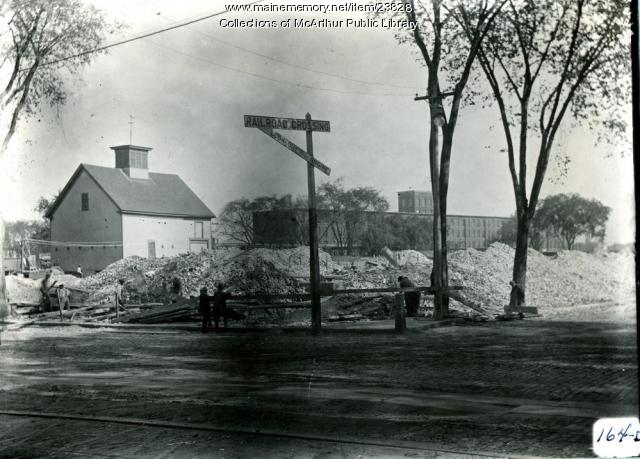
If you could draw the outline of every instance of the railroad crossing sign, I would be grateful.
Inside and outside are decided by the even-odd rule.
[[[320,132],[330,132],[330,121],[312,120],[311,115],[307,113],[304,119],[284,118],[249,115],[244,115],[244,126],[248,128],[256,128],[275,140],[307,162],[309,217],[310,276],[310,284],[312,309],[311,318],[313,334],[318,334],[321,329],[320,279],[319,254],[317,231],[317,219],[315,189],[315,168],[330,176],[331,169],[321,162],[313,157],[313,150],[312,135],[313,131]],[[299,130],[306,131],[306,141],[307,147],[306,151],[278,133],[273,129]]]
[[[298,130],[307,131],[310,122],[312,132],[313,131],[324,132],[330,132],[330,122],[328,121],[299,119],[249,115],[244,115],[244,121],[245,127],[275,129]]]

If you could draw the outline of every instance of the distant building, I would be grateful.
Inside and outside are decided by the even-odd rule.
[[[371,240],[376,238],[392,249],[412,249],[429,251],[433,249],[432,227],[433,223],[433,202],[431,192],[410,190],[398,192],[398,212],[373,212],[318,210],[318,236],[320,247],[339,253],[353,253],[370,251],[375,245]],[[281,210],[259,211],[253,213],[253,225],[254,239],[256,243],[274,247],[307,244],[308,238],[307,209],[279,209]],[[498,239],[500,228],[511,219],[507,217],[468,215],[447,215],[447,247],[452,250],[470,248],[483,249]],[[556,250],[562,247],[561,241],[544,233],[542,243],[542,250]]]
[[[402,213],[410,213],[433,214],[433,200],[432,193],[425,191],[410,190],[408,191],[404,191],[398,192],[398,211]]]
[[[475,248],[485,248],[497,238],[499,231],[503,224],[510,219],[502,217],[467,215],[447,215],[447,242],[450,248],[457,249],[470,247]],[[433,197],[431,192],[414,190],[398,192],[398,208],[400,213],[411,213],[433,215]]]
[[[75,270],[79,264],[85,273],[99,271],[111,263],[128,256],[155,257],[169,256],[211,247],[211,219],[216,216],[194,193],[178,175],[148,172],[148,155],[151,148],[129,145],[112,147],[115,153],[115,168],[80,164],[46,214],[51,221],[52,263],[67,271]]]
[[[379,212],[335,211],[319,209],[317,213],[318,217],[318,231],[319,245],[327,249],[341,248],[350,253],[363,245],[363,238],[368,237],[366,229],[396,228],[391,231],[394,236],[401,236],[401,232],[408,233],[405,237],[390,238],[385,244],[394,249],[432,250],[432,214],[393,212]],[[271,246],[283,246],[305,244],[308,238],[307,220],[304,209],[284,209],[280,210],[258,211],[253,213],[253,221],[254,239],[256,243]],[[447,241],[450,249],[460,249],[469,248],[484,249],[496,240],[501,227],[510,218],[460,215],[447,215]]]

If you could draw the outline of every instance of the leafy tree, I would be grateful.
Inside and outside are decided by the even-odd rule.
[[[5,151],[22,115],[34,115],[42,103],[49,103],[53,105],[63,104],[67,98],[64,86],[64,77],[78,72],[81,67],[90,63],[95,54],[92,50],[100,46],[109,27],[99,10],[78,0],[5,0],[0,3],[0,20],[6,24],[7,32],[1,37],[3,41],[0,53],[2,60],[0,67],[6,76],[0,96],[1,112],[3,126],[0,156]]]
[[[341,178],[333,182],[327,182],[321,185],[317,191],[317,208],[336,210],[365,211],[372,211],[383,212],[388,210],[390,206],[389,202],[381,195],[379,191],[371,187],[358,187],[346,190]]]
[[[59,191],[53,196],[49,198],[42,196],[39,198],[33,210],[39,213],[43,219],[47,218],[45,216],[48,210],[52,207],[60,193],[61,190],[57,190]]]
[[[455,130],[474,62],[492,24],[506,0],[489,1],[485,0],[434,0],[426,1],[402,0],[404,12],[400,11],[395,15],[405,15],[406,19],[416,24],[414,29],[397,31],[396,36],[401,43],[410,43],[417,46],[423,63],[427,69],[427,93],[426,98],[429,102],[430,116],[429,129],[430,135],[428,148],[429,154],[430,177],[433,198],[434,284],[436,288],[434,318],[441,318],[448,313],[448,300],[441,292],[448,284],[447,243],[447,201],[449,182],[449,171]],[[463,33],[462,22],[456,17],[463,17],[468,40],[460,40]],[[443,106],[443,98],[451,96],[448,115]],[[442,133],[442,147],[438,138]]]
[[[513,284],[510,303],[517,306],[525,300],[528,241],[531,227],[558,131],[566,118],[573,126],[586,125],[610,139],[623,136],[626,128],[623,106],[630,98],[630,66],[628,2],[621,0],[598,1],[590,0],[510,0],[481,45],[478,60],[499,112],[506,142],[506,150],[516,206],[517,236],[513,273]],[[461,14],[457,18],[471,44],[474,40],[476,29],[473,15]],[[533,177],[527,173],[530,159],[536,161]]]
[[[514,214],[508,220],[504,221],[498,230],[495,238],[492,242],[500,242],[511,246],[515,246],[516,241],[517,237],[517,222]]]
[[[513,247],[516,245],[517,235],[517,220],[515,215],[512,215],[508,220],[504,222],[498,230],[498,233],[493,242],[501,242],[509,245]],[[531,247],[538,251],[542,249],[544,238],[544,228],[542,228],[537,224],[538,220],[536,215],[532,223],[529,234],[529,243]]]
[[[567,249],[572,250],[577,236],[583,235],[603,241],[605,234],[605,228],[611,209],[596,200],[584,198],[574,193],[553,195],[541,200],[535,217],[536,225],[551,232],[564,240]]]
[[[317,195],[317,208],[330,211],[328,222],[328,229],[332,234],[337,246],[351,253],[361,238],[367,219],[365,212],[383,212],[388,210],[390,206],[388,201],[378,191],[371,187],[358,187],[346,190],[341,179],[325,183],[318,188]]]
[[[67,77],[76,73],[91,61],[96,54],[92,50],[99,47],[111,26],[107,24],[99,10],[78,0],[0,0],[0,20],[3,24],[0,35],[0,91],[0,159],[6,150],[22,116],[34,115],[43,103],[64,104],[66,97],[64,82]],[[6,300],[3,268],[0,247],[0,317],[10,313]],[[0,241],[4,241],[4,222],[0,217]]]
[[[389,231],[389,223],[384,214],[374,214],[367,218],[365,227],[362,229],[360,237],[360,243],[362,248],[363,254],[368,256],[378,254],[385,247],[393,246],[394,244],[390,240],[393,232]]]
[[[27,239],[40,239],[42,235],[46,236],[48,232],[48,226],[43,222],[31,220],[17,220],[17,221],[5,223],[4,246],[5,252],[7,252],[14,257],[20,257],[22,252],[23,245]]]

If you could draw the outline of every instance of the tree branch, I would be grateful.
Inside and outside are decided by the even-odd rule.
[[[408,20],[416,25],[413,31],[414,39],[423,56],[423,57],[428,68],[432,67],[432,64],[429,52],[425,44],[420,31],[416,17],[414,0],[402,0],[403,4],[405,5],[405,9],[410,9],[406,13]]]

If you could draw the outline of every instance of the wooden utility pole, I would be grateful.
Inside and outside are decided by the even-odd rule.
[[[454,95],[453,92],[440,93],[435,87],[430,87],[426,96],[415,96],[414,101],[428,101],[430,110],[430,125],[429,153],[430,175],[433,198],[433,249],[434,253],[433,270],[434,306],[434,319],[439,320],[443,318],[445,313],[445,302],[443,293],[446,286],[446,266],[443,262],[443,251],[441,217],[440,174],[440,142],[439,138],[440,130],[446,122],[446,118],[442,103],[442,97]]]
[[[331,169],[313,157],[312,131],[330,132],[330,121],[313,120],[308,112],[304,119],[283,118],[263,116],[244,115],[244,127],[258,129],[306,161],[307,165],[309,218],[310,277],[310,287],[312,310],[311,314],[312,332],[316,336],[321,330],[320,275],[316,201],[315,182],[315,174],[314,169],[318,169],[326,175],[330,175]],[[285,137],[274,131],[275,129],[306,131],[306,152]]]
[[[321,330],[320,278],[319,257],[319,252],[317,230],[317,215],[315,185],[315,168],[311,163],[307,163],[309,218],[309,235],[310,257],[310,284],[312,312],[312,334],[319,334]],[[313,158],[313,150],[311,122],[311,116],[308,112],[305,117],[307,123],[306,138],[307,154]]]

